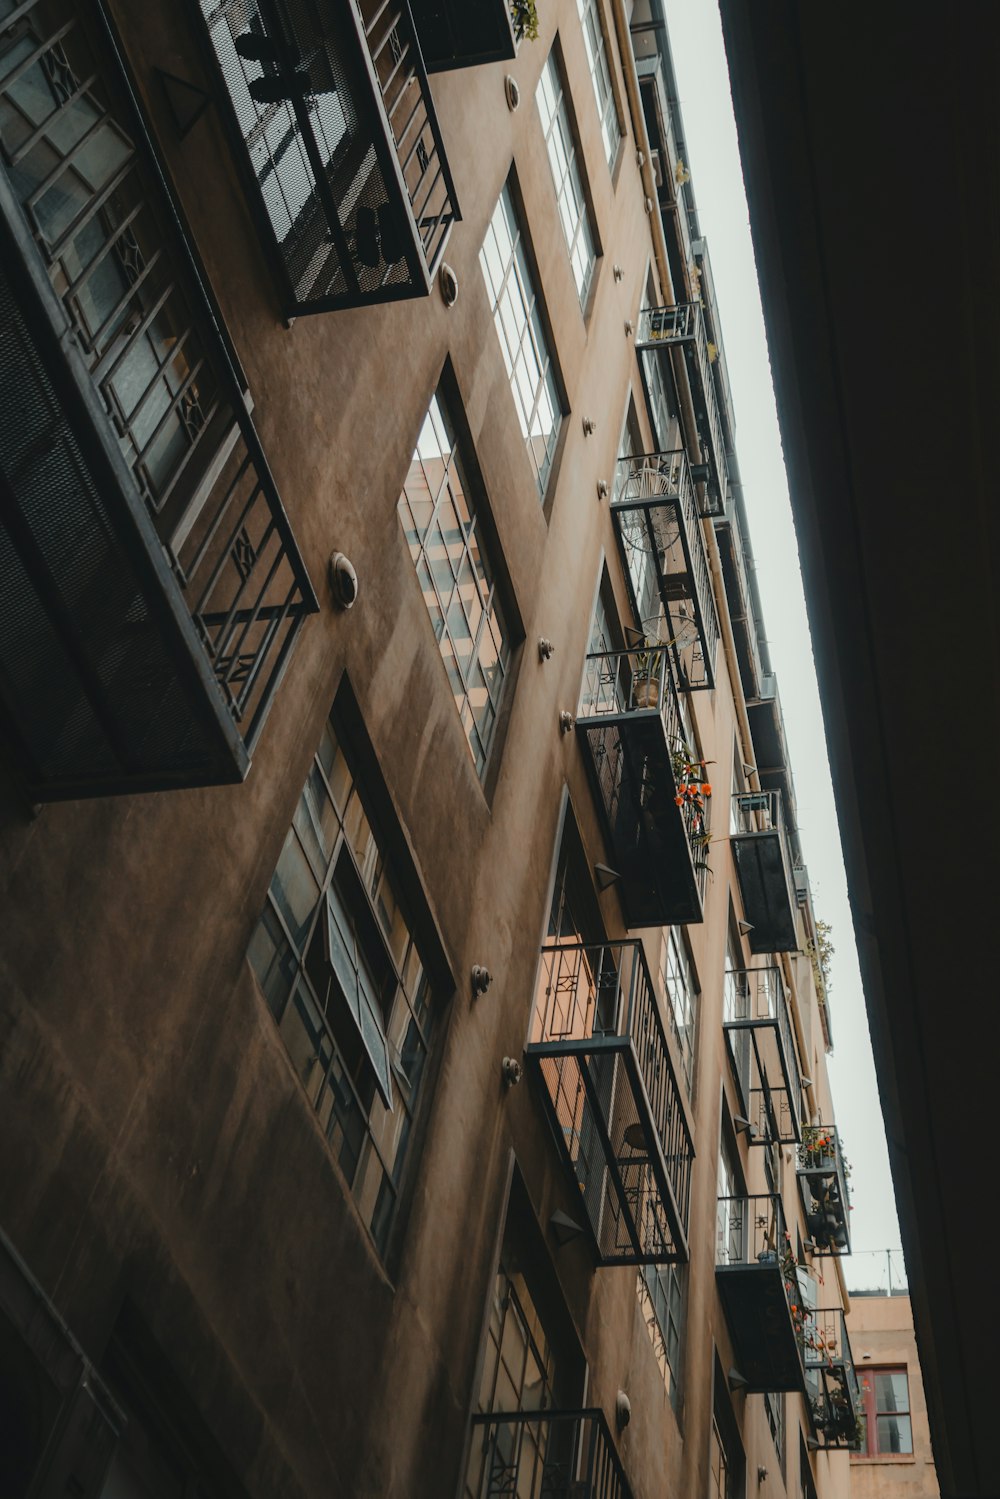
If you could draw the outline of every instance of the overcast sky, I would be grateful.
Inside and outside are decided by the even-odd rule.
[[[666,0],[671,47],[684,121],[687,155],[702,231],[708,241],[737,423],[737,445],[772,663],[777,674],[793,768],[801,836],[817,917],[832,924],[834,948],[831,1006],[835,1050],[829,1061],[838,1124],[852,1168],[854,1254],[845,1266],[849,1287],[886,1286],[886,1249],[899,1249],[900,1239],[847,892],[820,706],[778,427],[717,0]],[[892,1258],[893,1284],[902,1277],[901,1255]]]

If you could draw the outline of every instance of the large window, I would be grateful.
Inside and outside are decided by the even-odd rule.
[[[442,392],[433,397],[397,508],[477,772],[482,776],[494,736],[510,658],[510,639],[497,593],[495,570],[491,563],[456,435]]]
[[[550,52],[540,79],[536,96],[544,133],[556,194],[559,213],[581,304],[585,307],[595,264],[595,249],[577,157],[576,148],[559,67],[554,52]]]
[[[860,1371],[860,1381],[864,1410],[864,1446],[860,1455],[870,1457],[894,1457],[912,1455],[913,1447],[907,1372],[905,1367],[881,1368],[869,1367]]]
[[[690,959],[682,932],[676,927],[664,932],[661,949],[660,972],[668,1003],[668,1017],[679,1048],[686,1086],[690,1094],[693,1080],[696,1035],[698,991]]]
[[[680,1360],[686,1284],[686,1267],[675,1265],[648,1265],[640,1270],[638,1280],[639,1299],[647,1329],[673,1408],[678,1411],[680,1403]]]
[[[599,0],[578,0],[578,6],[601,125],[602,136],[609,167],[614,167],[621,139],[621,134],[604,36],[599,10]]]
[[[520,422],[540,493],[544,493],[553,458],[562,416],[558,391],[540,306],[509,184],[504,185],[481,249],[480,260],[497,331]]]
[[[422,958],[379,832],[332,723],[327,724],[297,807],[248,956],[295,1067],[378,1248],[384,1252],[394,1212],[433,1024],[432,998]]]

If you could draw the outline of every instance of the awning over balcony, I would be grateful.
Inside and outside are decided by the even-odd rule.
[[[0,45],[0,220],[2,324],[6,335],[0,347],[0,566],[0,709],[8,739],[30,795],[39,800],[240,781],[300,628],[318,605],[245,405],[228,350],[171,209],[169,195],[113,47],[104,45],[103,12],[95,5],[88,19],[29,3]]]
[[[757,954],[796,951],[798,942],[789,854],[783,820],[780,792],[772,791],[740,793],[733,798],[736,829],[729,837],[738,876],[745,918],[751,929],[747,935],[751,952]]]
[[[718,1205],[716,1283],[731,1334],[736,1369],[747,1381],[747,1392],[803,1391],[806,1383],[803,1364],[804,1316],[796,1264],[785,1226],[780,1197],[776,1195],[719,1198]]]
[[[661,617],[676,681],[681,691],[713,688],[719,628],[707,558],[686,454],[681,451],[636,455],[619,460],[612,514],[635,613],[648,635],[658,629]]]
[[[625,919],[629,928],[701,922],[709,853],[708,798],[701,791],[700,773],[690,762],[666,648],[657,646],[636,650],[588,655],[577,729],[587,751],[588,768],[609,843]]]
[[[513,59],[517,53],[508,0],[478,0],[474,5],[468,0],[410,0],[410,7],[417,30],[424,62],[430,72]]]
[[[551,945],[543,948],[528,1058],[539,1077],[556,1137],[581,1200],[600,1264],[656,1264],[685,1261],[693,1146],[657,1000],[640,943]]]
[[[211,0],[198,0],[230,107],[227,114],[263,247],[273,265],[288,316],[428,295],[452,226],[460,215],[411,12],[406,0],[365,0],[349,4],[320,0],[306,7],[286,0],[248,0],[241,10],[246,29],[234,36],[231,10]]]

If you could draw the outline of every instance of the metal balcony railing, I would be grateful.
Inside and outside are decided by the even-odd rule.
[[[703,310],[699,303],[683,303],[673,307],[646,307],[641,310],[635,346],[641,355],[651,358],[667,355],[676,347],[683,351],[702,446],[707,457],[708,471],[701,513],[714,517],[722,514],[728,482],[728,465],[724,432],[711,365],[711,352],[708,345]],[[645,382],[645,366],[640,358]]]
[[[791,877],[791,864],[783,816],[781,794],[773,789],[740,793],[733,797],[733,829],[730,840],[740,886],[745,918],[751,926],[747,940],[754,954],[797,950],[798,945],[795,900]]]
[[[716,1280],[732,1338],[736,1363],[751,1392],[804,1391],[805,1383],[803,1356],[806,1316],[797,1266],[785,1222],[781,1199],[776,1193],[747,1196],[726,1196],[718,1198],[717,1221]]]
[[[513,59],[517,53],[509,0],[480,0],[472,6],[467,0],[410,0],[410,6],[417,29],[423,58],[429,72]]]
[[[564,1499],[632,1499],[632,1492],[616,1450],[606,1418],[600,1408],[574,1411],[549,1410],[473,1415],[469,1476],[464,1499]]]
[[[195,265],[103,7],[25,1],[6,16],[0,42],[0,234],[3,246],[0,453],[6,571],[0,606],[0,670],[8,732],[32,796],[43,799],[235,781],[242,777],[302,624],[319,607],[244,400],[225,335]]]
[[[775,964],[762,967],[726,971],[724,986],[724,1030],[731,1063],[740,1093],[741,1108],[750,1122],[750,1143],[798,1143],[802,1116],[802,1082],[790,1013],[781,970]]]
[[[620,880],[618,886],[629,927],[700,922],[708,868],[710,792],[702,791],[704,768],[694,763],[686,741],[666,644],[587,655],[577,729],[588,749],[588,765]]]
[[[635,612],[648,634],[657,631],[662,614],[675,677],[681,690],[711,689],[714,685],[719,628],[708,561],[695,500],[694,486],[684,451],[635,455],[619,460],[612,514]]]
[[[655,1264],[686,1260],[693,1145],[656,995],[641,944],[626,942],[595,945],[551,944],[542,949],[536,1003],[527,1057],[539,1073],[556,1133],[574,1181],[581,1194],[601,1263]]]
[[[288,316],[428,295],[454,221],[461,218],[408,0],[315,0],[308,6],[282,0],[197,0],[231,109],[227,111],[262,241],[274,268]]]
[[[797,1173],[806,1217],[807,1229],[819,1255],[850,1254],[850,1198],[847,1165],[836,1127],[820,1124],[804,1126],[798,1153]]]
[[[753,597],[743,537],[734,489],[729,483],[723,513],[718,519],[716,530],[730,616],[733,626],[744,692],[748,699],[756,698],[765,676],[757,624],[753,612]]]
[[[861,1396],[843,1309],[839,1307],[830,1309],[816,1309],[807,1313],[804,1344],[807,1391],[817,1439],[821,1447],[859,1450],[863,1437],[861,1418]]]

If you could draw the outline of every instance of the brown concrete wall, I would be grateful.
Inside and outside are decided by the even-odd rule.
[[[178,142],[152,69],[208,79],[186,8],[116,6],[131,65],[249,383],[261,439],[324,607],[303,634],[244,786],[51,806],[32,816],[6,781],[0,789],[0,884],[5,914],[0,969],[1,1222],[85,1347],[98,1362],[125,1299],[136,1307],[250,1496],[348,1495],[363,1499],[442,1499],[457,1485],[512,1153],[542,1225],[555,1208],[580,1213],[532,1087],[501,1088],[500,1058],[519,1055],[526,1040],[561,808],[566,795],[592,862],[607,858],[578,740],[559,734],[558,711],[576,708],[595,588],[605,563],[623,616],[626,596],[607,505],[597,500],[596,481],[611,478],[629,389],[642,405],[634,348],[623,327],[640,305],[652,246],[631,125],[613,179],[604,155],[574,0],[546,0],[541,37],[509,66],[521,87],[521,109],[507,110],[501,64],[435,76],[434,95],[464,217],[446,252],[460,283],[456,307],[438,297],[305,319],[285,328],[215,109]],[[347,676],[436,923],[456,988],[446,996],[398,1233],[383,1264],[374,1251],[259,994],[244,956],[326,714]],[[693,1104],[696,1148],[681,1413],[672,1411],[637,1306],[634,1269],[596,1270],[584,1239],[553,1253],[564,1298],[590,1365],[589,1401],[612,1413],[619,1387],[631,1393],[633,1420],[619,1444],[637,1499],[704,1494],[708,1480],[713,1358],[734,1362],[713,1276],[720,1111],[738,1111],[721,1028],[729,899],[740,902],[725,833],[736,704],[720,647],[718,688],[691,705],[720,792],[705,923],[689,932],[702,995]],[[473,770],[395,510],[416,437],[447,357],[461,395],[524,632],[498,774],[485,793]],[[542,508],[524,449],[477,259],[483,233],[513,160],[568,405],[554,479]],[[573,98],[602,256],[587,320],[582,317],[558,222],[533,91],[557,30]],[[786,1485],[758,1397],[735,1396],[748,1470],[746,1492],[796,1495],[801,1398],[788,1396]],[[330,607],[323,570],[334,548],[353,558],[360,600],[348,615]],[[739,1144],[749,1190],[764,1190],[760,1152]],[[493,971],[493,988],[473,1004],[467,978],[475,962]],[[600,898],[609,937],[625,934],[614,888]],[[816,1008],[807,965],[797,967],[797,1003],[808,1018]],[[782,1183],[789,1205],[797,1201],[793,1159],[785,1152]],[[550,663],[536,658],[542,634],[557,646]],[[811,1074],[826,1088],[821,1053]]]

